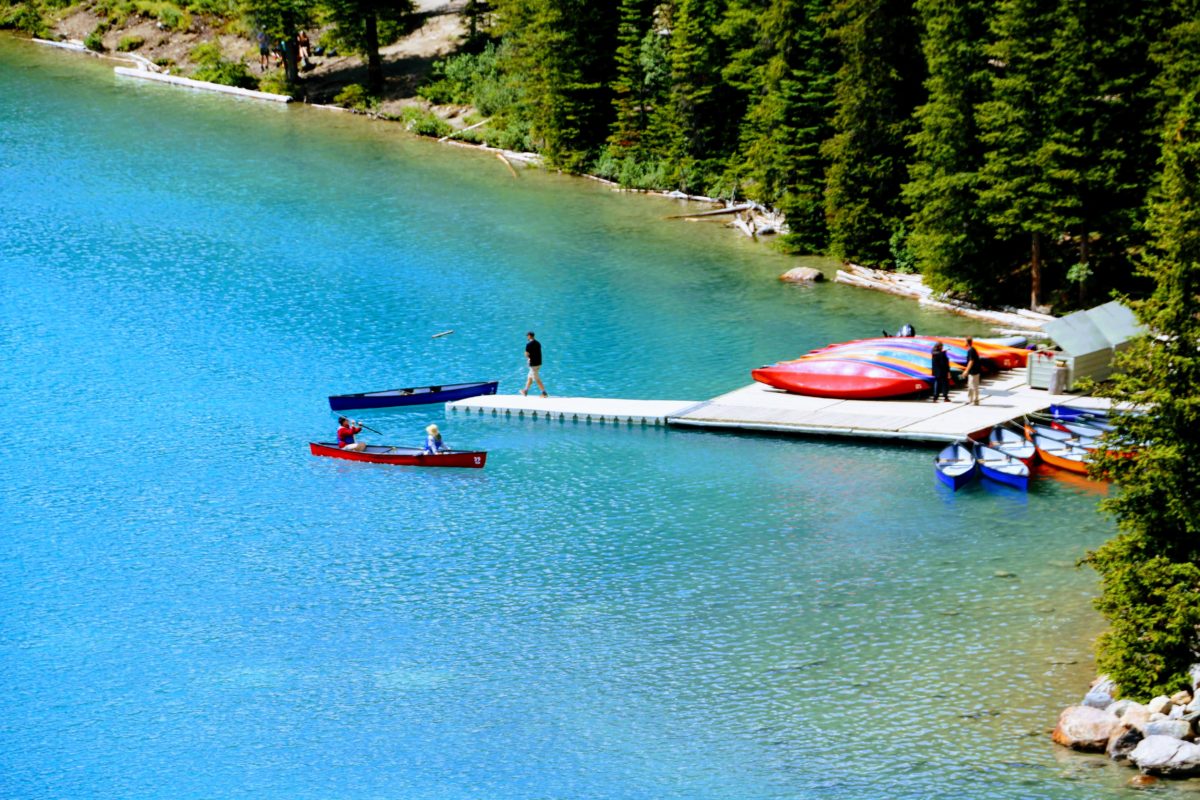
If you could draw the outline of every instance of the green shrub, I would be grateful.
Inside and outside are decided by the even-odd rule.
[[[286,77],[281,70],[277,70],[260,77],[258,89],[264,92],[283,95],[290,95],[292,90],[287,83]]]
[[[138,49],[144,45],[145,41],[143,37],[135,35],[122,36],[117,45],[117,50],[121,52],[131,52]]]
[[[452,126],[432,112],[413,106],[408,106],[401,111],[401,119],[407,129],[423,136],[440,137],[447,135],[453,131]]]
[[[13,29],[23,31],[35,37],[44,38],[50,35],[50,29],[46,22],[41,5],[37,0],[27,0],[27,2],[20,3],[7,7],[0,6],[0,29]]]
[[[418,94],[432,103],[442,105],[450,104],[473,105],[485,116],[492,116],[512,107],[516,104],[519,94],[517,87],[502,74],[499,67],[500,50],[489,42],[479,54],[466,53],[453,56],[443,61],[434,62],[432,69],[432,82],[418,89]]]
[[[190,57],[198,64],[198,68],[191,76],[196,80],[249,89],[258,88],[258,81],[249,71],[243,60],[233,61],[225,59],[219,45],[214,42],[207,42],[198,45],[191,50]]]
[[[103,36],[107,31],[109,26],[107,22],[101,22],[95,28],[84,40],[84,44],[86,48],[95,52],[104,52],[106,49],[103,43]]]
[[[377,106],[378,101],[372,98],[365,87],[359,84],[350,84],[345,87],[334,97],[334,103],[359,112],[368,112]]]

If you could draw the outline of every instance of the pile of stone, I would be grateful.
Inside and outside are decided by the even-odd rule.
[[[1103,676],[1095,680],[1080,705],[1069,707],[1062,712],[1053,733],[1054,742],[1078,750],[1105,752],[1111,758],[1138,768],[1145,774],[1172,777],[1200,776],[1200,745],[1195,741],[1200,735],[1200,663],[1190,667],[1191,690],[1182,690],[1170,696],[1158,696],[1145,705],[1128,699],[1115,700],[1118,690],[1114,682]]]

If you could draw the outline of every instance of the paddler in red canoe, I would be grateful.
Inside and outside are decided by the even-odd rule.
[[[355,436],[362,432],[363,428],[353,421],[343,416],[338,418],[339,426],[337,433],[338,446],[342,449],[356,451],[363,451],[367,446],[365,442],[356,442]]]

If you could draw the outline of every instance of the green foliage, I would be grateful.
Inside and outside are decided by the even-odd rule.
[[[453,127],[443,119],[432,112],[415,106],[407,106],[402,109],[401,119],[406,129],[419,135],[438,138],[453,133]]]
[[[839,47],[842,61],[836,76],[833,134],[823,150],[829,160],[826,206],[832,254],[845,260],[891,267],[890,238],[906,214],[900,195],[910,157],[908,138],[914,131],[912,112],[923,101],[924,66],[909,5],[899,0],[836,0],[831,13],[835,27],[831,33]]]
[[[131,52],[138,49],[145,44],[145,38],[135,35],[128,35],[120,38],[116,49],[121,52]]]
[[[377,99],[373,98],[365,87],[360,84],[350,84],[345,87],[335,96],[334,103],[347,108],[364,113],[375,109],[378,104]]]
[[[84,47],[95,52],[104,52],[106,48],[103,42],[103,37],[110,27],[107,21],[101,21],[84,40]]]
[[[0,29],[12,29],[26,32],[35,37],[44,38],[50,35],[50,30],[40,0],[28,0],[10,5],[0,5]]]
[[[289,95],[291,91],[284,74],[281,70],[275,70],[260,77],[258,88],[261,91],[274,94],[285,95]]]
[[[1200,100],[1192,86],[1166,130],[1162,159],[1163,173],[1147,224],[1153,243],[1142,259],[1141,271],[1157,285],[1152,296],[1132,305],[1147,332],[1116,358],[1114,381],[1102,391],[1125,407],[1140,405],[1146,414],[1117,414],[1113,437],[1091,468],[1112,477],[1119,489],[1102,507],[1116,518],[1121,534],[1087,558],[1100,575],[1104,592],[1096,605],[1110,620],[1111,630],[1098,644],[1098,664],[1113,675],[1127,695],[1143,698],[1181,685],[1188,665],[1200,659],[1200,473],[1194,468],[1200,457]]]
[[[510,112],[516,108],[519,92],[510,77],[502,73],[500,49],[489,41],[479,53],[462,53],[441,61],[434,62],[431,73],[433,81],[418,89],[418,94],[434,104],[473,105],[483,115],[489,117]]]
[[[196,80],[249,89],[258,89],[258,81],[249,71],[243,60],[233,61],[225,59],[219,44],[215,42],[205,42],[194,47],[190,53],[190,57],[199,66],[191,76]]]

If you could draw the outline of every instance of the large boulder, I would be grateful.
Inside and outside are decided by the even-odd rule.
[[[1145,728],[1145,737],[1156,736],[1167,736],[1182,740],[1191,738],[1191,723],[1181,719],[1166,719],[1149,722]]]
[[[1146,726],[1150,721],[1150,712],[1146,706],[1138,703],[1133,703],[1126,707],[1120,717],[1123,724],[1135,728],[1144,733]]]
[[[1186,775],[1200,771],[1200,746],[1167,736],[1146,736],[1129,755],[1129,760],[1143,771],[1167,775]]]
[[[1192,702],[1193,697],[1191,692],[1184,690],[1182,690],[1170,696],[1170,699],[1173,705],[1178,706],[1186,706]]]
[[[1107,756],[1116,761],[1124,761],[1145,736],[1135,728],[1124,726],[1113,734],[1109,741],[1105,751]]]
[[[786,272],[778,278],[782,281],[796,283],[810,283],[824,281],[824,274],[818,269],[807,267],[796,267]]]
[[[1122,726],[1117,716],[1104,710],[1088,706],[1071,706],[1062,711],[1053,734],[1053,740],[1061,745],[1079,750],[1104,751],[1110,738]]]
[[[1200,691],[1200,663],[1189,666],[1189,675],[1191,684],[1194,690]]]
[[[1152,699],[1147,705],[1151,714],[1159,713],[1167,715],[1173,705],[1169,697],[1161,695]]]
[[[1085,696],[1082,701],[1082,705],[1101,709],[1105,709],[1114,704],[1114,699],[1108,692],[1092,689]]]

